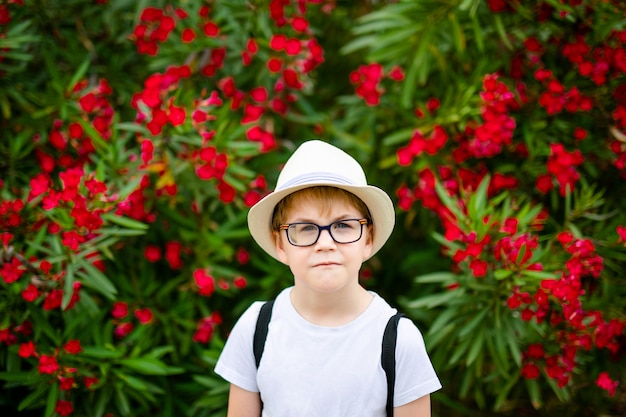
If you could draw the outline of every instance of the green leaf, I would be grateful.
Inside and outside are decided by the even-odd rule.
[[[501,386],[498,391],[494,404],[494,410],[499,410],[504,404],[512,388],[519,382],[520,378],[519,376],[515,377],[511,377],[507,383],[503,387]]]
[[[59,385],[56,383],[52,383],[49,387],[49,389],[46,403],[45,416],[50,417],[54,413],[56,405],[59,395],[58,396],[59,389]]]
[[[537,379],[525,379],[525,384],[528,392],[531,399],[532,404],[535,409],[539,409],[542,405],[542,401],[541,392]]]
[[[458,334],[458,338],[463,338],[467,337],[471,333],[481,324],[485,325],[484,320],[487,315],[490,311],[489,307],[482,310],[468,322],[462,326]]]
[[[414,279],[414,283],[451,283],[457,281],[457,275],[451,272],[435,272],[419,276]]]
[[[472,338],[466,338],[461,340],[454,350],[451,354],[449,361],[450,365],[455,365],[460,362],[461,357],[465,355],[469,348],[472,343]],[[468,374],[472,374],[469,371]]]
[[[76,275],[82,277],[82,282],[87,286],[99,292],[106,297],[114,301],[114,296],[117,292],[117,289],[105,275],[88,261],[81,257],[76,257],[76,265],[83,268],[84,272],[80,270],[76,271]]]
[[[544,279],[556,279],[557,275],[553,272],[542,271],[530,270],[524,270],[520,272],[522,276],[530,278],[543,280]]]
[[[66,92],[71,92],[72,90],[79,81],[84,78],[88,68],[91,62],[91,58],[89,55],[81,64],[74,74],[69,82],[67,87]]]
[[[148,229],[149,225],[144,223],[127,217],[115,215],[110,213],[106,213],[101,216],[104,220],[111,222],[129,229],[142,230],[144,231]]]
[[[48,384],[42,383],[38,385],[36,390],[31,393],[19,403],[17,407],[18,411],[22,411],[29,407],[35,403],[47,392],[49,388]]]
[[[66,270],[67,272],[64,285],[63,292],[62,305],[62,309],[65,310],[70,303],[74,292],[73,283],[74,285],[74,272],[73,268],[67,268]]]
[[[459,222],[466,217],[461,211],[457,202],[453,200],[453,199],[448,193],[446,189],[441,185],[440,181],[435,181],[435,190],[438,196],[441,200],[444,205],[454,214]]]
[[[83,350],[80,355],[84,356],[99,359],[113,359],[122,357],[124,354],[124,352],[116,350],[103,347],[95,346],[83,346]]]
[[[472,27],[474,38],[475,43],[477,48],[480,53],[484,52],[484,44],[483,29],[481,24],[479,20],[476,16],[472,16]]]
[[[497,14],[493,14],[496,29],[503,43],[509,50],[513,50],[513,47],[508,37],[508,33],[504,26],[501,16]]]
[[[167,375],[181,373],[185,371],[181,368],[176,368],[168,367],[160,360],[153,358],[142,357],[144,358],[135,358],[123,359],[119,361],[119,364],[145,375]]]
[[[115,390],[115,403],[121,414],[124,416],[130,415],[130,404],[127,396],[121,386],[116,385]]]
[[[114,373],[131,388],[141,391],[148,391],[149,385],[143,380],[139,378],[117,371]]]
[[[410,108],[414,105],[413,102],[414,96],[419,80],[421,77],[424,70],[428,71],[428,67],[425,56],[429,40],[427,36],[420,39],[420,44],[408,68],[400,100],[403,108]],[[425,31],[426,33],[430,33],[429,31]]]
[[[413,309],[422,308],[426,308],[430,309],[447,303],[454,299],[462,295],[460,288],[456,290],[448,291],[440,293],[428,295],[417,299],[408,303],[406,307]]]
[[[490,176],[486,175],[481,182],[477,189],[470,198],[468,206],[468,211],[469,217],[475,221],[482,222],[482,218],[484,217],[487,198],[487,191],[490,184]]]
[[[22,381],[26,381],[28,380],[31,373],[29,372],[0,372],[0,380],[2,380],[10,382]]]
[[[473,364],[476,359],[481,352],[484,352],[483,348],[485,341],[485,329],[483,326],[473,338],[472,344],[470,348],[465,362],[468,367]]]
[[[494,271],[494,278],[498,280],[502,280],[507,278],[511,276],[514,272],[515,271],[500,269],[498,269]]]
[[[456,308],[450,307],[442,311],[430,325],[428,331],[428,335],[436,335],[442,333],[443,331],[442,329],[452,323],[456,317],[460,314]]]
[[[516,258],[516,264],[518,265],[522,264],[522,262],[526,254],[527,249],[527,245],[526,243],[522,243],[521,248],[520,246],[519,252]]]

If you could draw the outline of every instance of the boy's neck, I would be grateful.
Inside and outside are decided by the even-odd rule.
[[[306,320],[313,324],[328,327],[335,327],[347,324],[355,319],[368,308],[373,298],[372,294],[357,284],[356,286],[347,288],[339,292],[325,293],[312,292],[295,285],[290,294],[291,303],[298,313]]]

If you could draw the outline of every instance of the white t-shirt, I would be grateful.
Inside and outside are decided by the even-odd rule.
[[[343,417],[348,416],[371,417],[384,417],[387,393],[386,378],[381,362],[382,339],[387,320],[397,312],[375,293],[370,306],[352,322],[338,327],[325,327],[312,324],[297,313],[290,300],[291,287],[279,293],[274,305],[263,355],[257,372],[253,350],[253,335],[262,302],[256,302],[242,315],[232,330],[214,371],[227,381],[248,391],[260,392],[264,417]],[[398,407],[438,390],[441,386],[426,351],[421,333],[410,320],[403,319],[399,321],[396,352],[396,374],[394,406]]]

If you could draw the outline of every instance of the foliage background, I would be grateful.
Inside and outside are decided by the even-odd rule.
[[[281,164],[301,141],[319,136],[347,150],[363,163],[370,182],[388,190],[397,204],[397,227],[388,245],[363,267],[363,283],[409,313],[422,330],[445,389],[433,395],[433,415],[624,415],[625,268],[626,60],[626,21],[622,1],[332,1],[243,1],[5,0],[0,3],[0,233],[2,240],[0,310],[0,407],[5,415],[176,415],[225,416],[227,385],[211,371],[235,318],[254,300],[271,298],[292,280],[285,269],[262,253],[250,239],[245,224],[246,209],[272,188]]]

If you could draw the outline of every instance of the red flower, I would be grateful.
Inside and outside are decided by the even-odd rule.
[[[253,55],[257,53],[258,51],[258,45],[255,39],[254,38],[250,38],[247,43],[246,46],[246,51],[251,54]]]
[[[476,277],[482,277],[486,275],[488,268],[488,263],[485,261],[479,259],[475,259],[470,262],[469,266],[472,271],[472,274]]]
[[[553,189],[554,186],[552,182],[552,177],[548,174],[542,174],[537,176],[536,183],[536,187],[541,193],[546,194]]]
[[[79,340],[73,339],[69,341],[63,346],[64,351],[70,354],[74,354],[74,355],[78,354],[83,351]]]
[[[282,68],[282,62],[283,61],[278,58],[273,57],[268,60],[266,65],[270,72],[274,73],[278,73]]]
[[[512,236],[516,234],[517,232],[518,223],[518,219],[516,218],[507,218],[501,228],[500,231],[504,233],[508,234]]]
[[[113,306],[112,313],[113,318],[118,319],[122,319],[128,315],[128,304],[125,302],[115,302]]]
[[[539,377],[540,373],[540,371],[536,364],[530,363],[526,363],[522,368],[521,373],[524,378],[529,379],[535,379]]]
[[[226,203],[230,203],[234,201],[236,194],[236,190],[231,185],[224,181],[220,181],[220,182],[217,186],[219,193],[218,197],[222,202]]]
[[[39,359],[39,364],[38,369],[41,374],[51,374],[57,371],[59,367],[57,360],[55,356],[45,355],[41,355]]]
[[[397,66],[394,66],[390,71],[388,75],[392,80],[396,81],[400,81],[404,80],[405,76],[404,72],[401,67]]]
[[[182,261],[180,257],[182,246],[180,242],[175,241],[167,242],[166,241],[165,257],[171,269],[178,269],[182,268]]]
[[[71,402],[70,401],[62,400],[58,400],[55,408],[55,412],[64,417],[69,415],[73,413],[74,410]]]
[[[233,283],[236,288],[242,289],[246,287],[247,285],[247,280],[242,276],[238,276],[234,279]]]
[[[222,319],[218,312],[214,312],[210,317],[206,317],[200,320],[197,327],[196,331],[193,337],[193,341],[200,343],[207,343],[211,340],[213,333],[215,325],[222,323]]]
[[[287,55],[294,56],[299,54],[302,50],[302,43],[300,40],[296,39],[288,39],[286,44],[285,47],[285,51]]]
[[[193,277],[197,286],[199,287],[199,294],[205,296],[211,296],[215,289],[215,279],[210,275],[203,269],[196,269],[193,273]]]
[[[250,104],[246,104],[244,107],[244,115],[241,121],[241,125],[258,121],[265,112],[265,108],[263,107]]]
[[[196,35],[194,30],[189,28],[185,28],[182,33],[181,38],[183,42],[188,43],[192,42],[195,39]]]
[[[264,87],[256,87],[250,91],[250,95],[254,101],[258,102],[259,103],[265,102],[268,98],[268,92],[266,88]]]
[[[213,22],[209,21],[204,25],[203,30],[206,36],[213,37],[217,36],[219,32],[219,27]]]
[[[619,382],[612,380],[607,372],[601,372],[598,377],[596,381],[596,385],[601,388],[607,391],[611,397],[614,395]]]
[[[246,248],[242,247],[239,247],[236,253],[236,258],[240,265],[246,265],[250,260],[250,254]]]
[[[61,307],[62,303],[63,294],[63,290],[59,289],[54,289],[46,295],[43,305],[44,310],[52,310]]]
[[[160,260],[162,255],[161,250],[158,246],[154,245],[147,245],[144,251],[144,255],[145,259],[152,263],[156,262]]]
[[[431,98],[427,101],[427,105],[426,106],[430,113],[431,112],[432,113],[436,111],[440,106],[440,100],[437,98]]]
[[[44,193],[49,189],[50,185],[50,181],[48,177],[44,173],[40,173],[33,177],[30,181],[30,185],[31,189],[29,194],[28,201],[30,201],[36,197]]]
[[[18,351],[18,355],[23,358],[27,358],[36,355],[36,349],[34,344],[31,340],[29,342],[21,344]]]
[[[10,284],[16,282],[25,272],[20,262],[17,258],[13,258],[10,262],[5,262],[0,269],[0,275],[3,279],[6,284]]]
[[[283,71],[283,78],[287,86],[294,89],[299,90],[303,88],[303,85],[298,78],[298,75],[296,71],[288,68]]]
[[[132,332],[134,328],[134,324],[126,322],[128,323],[122,323],[117,326],[114,330],[114,336],[118,338],[122,338],[126,336]]]
[[[40,295],[40,293],[38,289],[34,284],[30,283],[29,283],[26,289],[22,291],[21,295],[23,299],[29,302],[34,302]]]
[[[80,244],[86,241],[86,238],[77,232],[73,230],[71,231],[67,231],[62,233],[62,244],[72,250],[77,250]]]
[[[99,382],[98,378],[94,377],[85,377],[84,379],[84,383],[86,388],[90,388],[93,385],[98,383]]]
[[[75,381],[76,380],[72,377],[65,377],[59,376],[58,378],[59,382],[59,386],[61,390],[70,390],[74,387]]]
[[[171,105],[169,109],[168,119],[172,126],[178,126],[184,123],[184,122],[186,118],[186,111],[184,108]]]
[[[247,207],[251,207],[259,201],[260,201],[262,197],[259,192],[255,190],[252,190],[245,193],[244,198],[244,203]]]
[[[304,18],[299,16],[292,18],[291,24],[293,28],[296,32],[305,32],[307,29],[309,25],[308,21]]]
[[[148,324],[152,322],[153,318],[153,311],[148,308],[145,308],[141,309],[137,309],[134,313],[135,316],[141,324]]]

